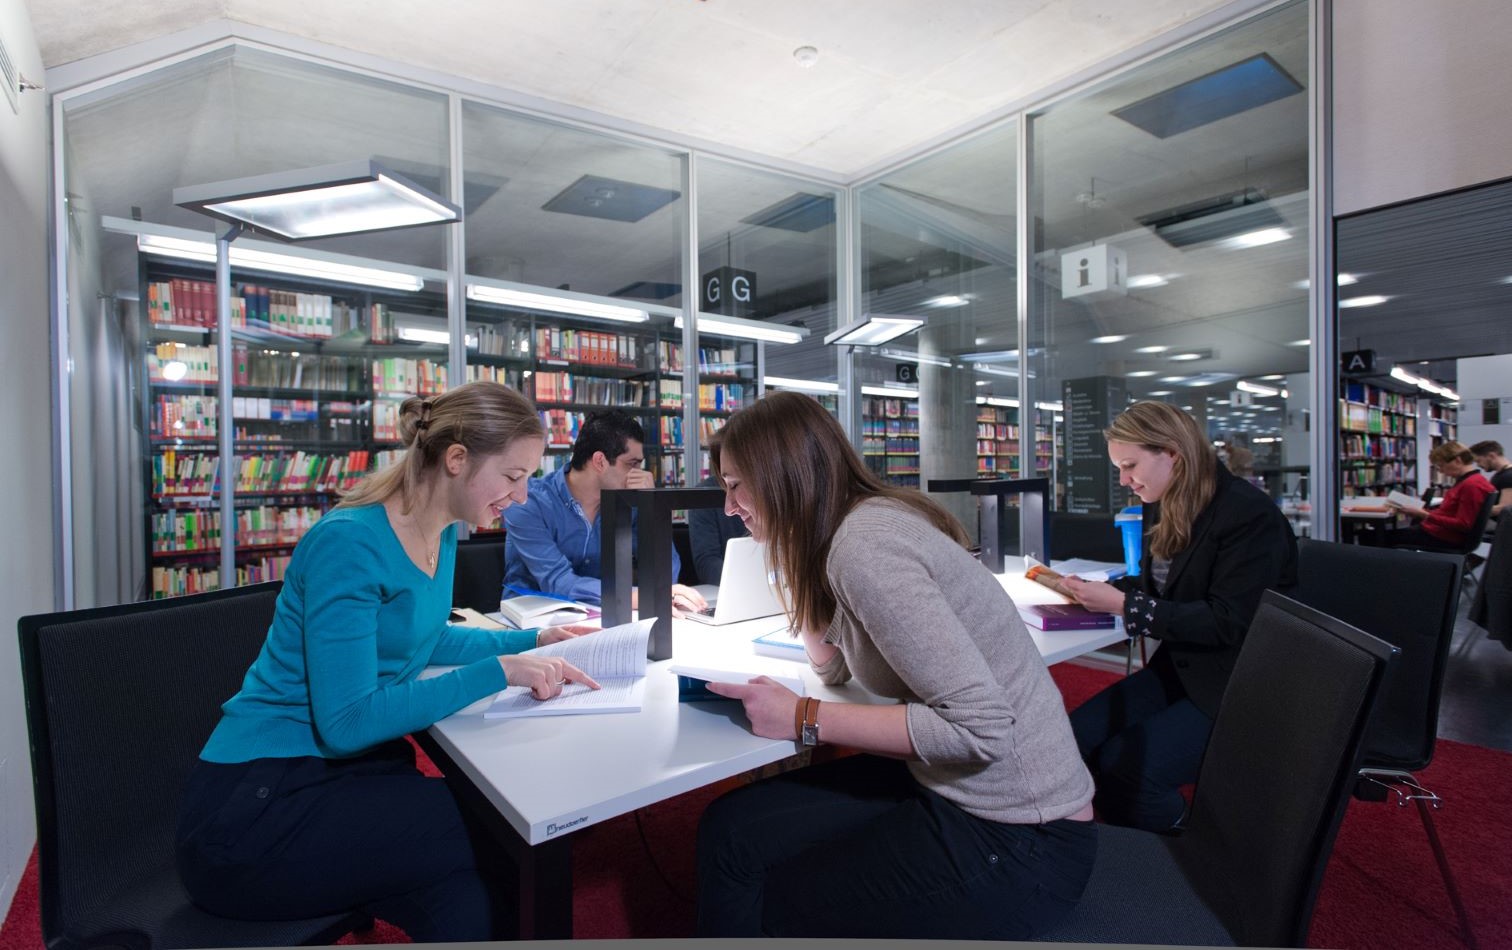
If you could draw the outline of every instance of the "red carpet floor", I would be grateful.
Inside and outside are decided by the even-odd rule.
[[[1465,947],[1416,810],[1387,804],[1353,802],[1342,826],[1317,906],[1309,942],[1311,947],[1374,950],[1405,947],[1450,950]],[[670,938],[691,936],[693,872],[692,837],[698,816],[719,790],[707,788],[655,806],[634,814],[586,829],[574,837],[574,929],[579,938]],[[1459,882],[1480,948],[1512,948],[1512,812],[1502,798],[1512,781],[1512,755],[1441,739],[1434,762],[1420,777],[1446,800],[1435,821]],[[36,858],[34,854],[0,933],[0,950],[37,950],[42,946],[37,908]],[[1071,708],[1111,680],[1113,675],[1062,664],[1052,671]],[[403,933],[380,922],[371,933],[346,938],[343,943],[407,943]]]

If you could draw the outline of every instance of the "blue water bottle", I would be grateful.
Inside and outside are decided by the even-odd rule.
[[[1142,554],[1142,506],[1136,505],[1125,508],[1115,516],[1115,524],[1122,534],[1126,571],[1126,575],[1131,577],[1140,575],[1140,565]]]

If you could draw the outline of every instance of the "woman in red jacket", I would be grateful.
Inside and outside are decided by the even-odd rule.
[[[1469,449],[1457,441],[1448,441],[1433,449],[1428,458],[1435,469],[1456,481],[1446,492],[1439,506],[1431,511],[1418,507],[1394,505],[1398,510],[1415,519],[1421,519],[1418,524],[1391,532],[1387,540],[1389,546],[1453,552],[1463,550],[1487,497],[1495,492],[1491,484],[1480,472]]]

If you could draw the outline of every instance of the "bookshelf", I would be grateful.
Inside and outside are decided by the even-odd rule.
[[[869,396],[864,397],[862,408],[862,453],[869,468],[890,483],[906,487],[920,487],[919,401],[917,396]]]
[[[1428,439],[1424,454],[1449,441],[1458,441],[1458,411],[1457,407],[1425,399],[1424,426]],[[1454,480],[1427,466],[1426,470],[1431,484],[1438,486],[1442,489],[1451,486]]]
[[[1418,421],[1420,406],[1418,397],[1399,393],[1356,380],[1342,380],[1339,411],[1341,484],[1344,497],[1384,494],[1394,489],[1416,495],[1418,489]]]

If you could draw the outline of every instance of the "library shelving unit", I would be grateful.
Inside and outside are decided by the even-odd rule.
[[[1425,425],[1429,439],[1427,447],[1429,451],[1448,441],[1458,440],[1457,427],[1458,407],[1428,400],[1425,421]],[[1431,483],[1445,489],[1452,484],[1453,480],[1430,468]]]
[[[979,404],[977,408],[977,471],[979,476],[1015,478],[1018,474],[1020,445],[1016,409]]]
[[[1342,385],[1339,415],[1341,474],[1341,486],[1344,497],[1382,495],[1394,489],[1414,494],[1418,491],[1417,445],[1419,402],[1417,397],[1399,393],[1359,381],[1345,380]]]
[[[759,395],[756,380],[758,343],[722,337],[702,331],[697,351],[699,444],[706,445],[712,436],[721,429],[732,414],[750,404]],[[673,453],[663,457],[660,481],[664,485],[695,484],[710,474],[710,461],[706,450],[700,452],[700,471],[697,478],[687,480],[683,470],[682,407],[685,402],[682,379],[681,344],[672,341],[667,348],[673,358],[663,364],[663,399],[678,410],[675,420],[663,434],[663,439],[673,447]]]
[[[295,543],[346,489],[396,453],[398,405],[407,395],[439,393],[446,388],[446,346],[398,342],[394,332],[395,306],[424,311],[434,300],[294,278],[249,278],[233,275],[231,318],[233,447],[237,462],[234,490],[237,584],[281,578]],[[150,595],[156,598],[213,589],[220,586],[219,379],[214,283],[204,269],[142,256],[144,381],[141,391],[147,555]]]
[[[862,406],[863,454],[869,467],[888,482],[905,487],[920,487],[919,404],[917,396],[881,396],[867,395]]]

